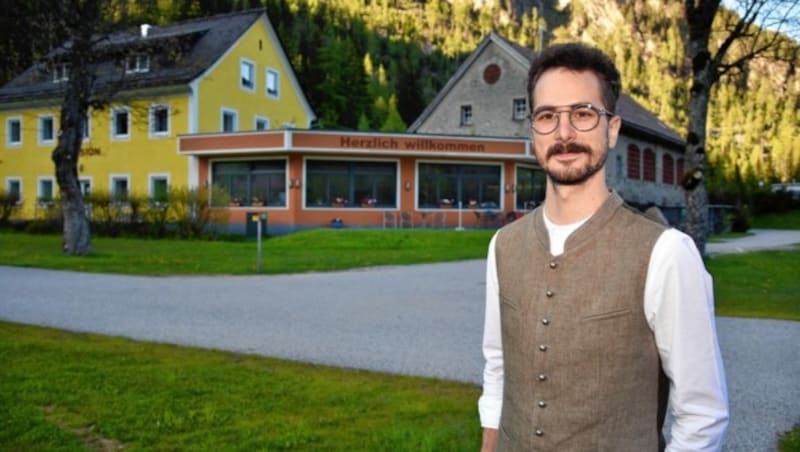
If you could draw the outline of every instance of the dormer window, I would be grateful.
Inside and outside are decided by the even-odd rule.
[[[56,63],[53,68],[53,82],[57,83],[67,81],[69,78],[69,71],[70,67],[69,63]]]
[[[126,73],[141,73],[148,72],[150,68],[149,65],[150,62],[149,55],[145,54],[137,54],[137,55],[128,56],[126,64]]]

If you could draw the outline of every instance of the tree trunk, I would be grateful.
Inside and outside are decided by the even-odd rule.
[[[65,8],[68,22],[72,27],[72,44],[68,54],[69,74],[60,114],[60,126],[57,145],[52,154],[61,200],[63,224],[63,235],[62,252],[67,255],[87,255],[91,253],[91,243],[90,226],[82,196],[78,175],[78,161],[83,138],[83,126],[92,93],[93,76],[90,68],[92,59],[92,37],[93,29],[96,25],[98,8],[95,2],[86,2],[83,6],[90,5],[92,9]],[[94,13],[84,17],[83,14],[88,11]]]

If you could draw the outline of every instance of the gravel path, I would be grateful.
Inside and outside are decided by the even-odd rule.
[[[377,268],[331,273],[317,273],[271,276],[219,277],[143,277],[65,272],[0,266],[0,319],[77,331],[129,337],[135,339],[244,352],[330,365],[480,383],[483,361],[480,350],[483,316],[484,260],[451,263]],[[728,380],[732,415],[725,451],[774,451],[776,436],[800,421],[800,322],[725,318],[717,318],[718,329]],[[757,234],[748,246],[759,248],[789,245],[800,242],[800,230],[794,235],[777,234],[771,243],[764,234]],[[709,244],[708,252],[736,252],[744,247],[727,244]]]

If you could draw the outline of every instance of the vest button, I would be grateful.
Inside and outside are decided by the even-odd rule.
[[[548,377],[544,374],[539,374],[538,376],[538,380],[541,381],[545,381],[547,378]]]
[[[549,325],[550,323],[550,321],[548,319],[544,318],[540,320],[543,325]]]
[[[552,260],[549,264],[549,266],[552,270],[553,269],[557,268],[558,265],[557,262],[553,261]]]
[[[537,403],[540,408],[545,408],[547,405],[548,404],[544,401],[538,401],[538,403]]]
[[[543,344],[538,346],[539,350],[543,352],[547,350],[548,348],[548,346]]]
[[[538,436],[543,436],[544,434],[544,432],[542,430],[538,429],[535,430],[535,435]]]
[[[553,291],[548,289],[546,292],[546,296],[549,298],[553,297],[554,296],[554,292]]]

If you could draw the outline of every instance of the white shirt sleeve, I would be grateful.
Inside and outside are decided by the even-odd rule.
[[[483,391],[478,403],[480,419],[482,427],[498,429],[502,408],[503,382],[503,361],[502,340],[500,324],[499,289],[497,278],[497,271],[495,263],[495,242],[497,235],[490,240],[487,256],[486,273],[486,299],[483,344],[483,353],[486,360],[483,375]]]
[[[729,415],[726,383],[721,355],[716,333],[712,279],[706,270],[698,251],[690,237],[674,229],[669,229],[661,235],[654,246],[649,265],[645,291],[644,310],[650,327],[653,331],[665,374],[670,380],[669,406],[674,419],[671,428],[666,452],[692,451],[696,452],[721,450]]]

